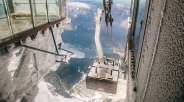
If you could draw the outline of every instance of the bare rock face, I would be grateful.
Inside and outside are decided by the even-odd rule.
[[[17,48],[12,48],[14,49],[8,52],[10,53],[1,53],[0,58],[0,102],[14,102],[19,99],[20,102],[33,102],[38,90],[38,86],[37,85],[41,77],[43,77],[48,71],[51,66],[56,63],[56,60],[57,56],[49,54],[26,48],[19,47]],[[33,41],[29,38],[26,39],[26,41],[25,45],[31,46],[37,48],[55,53],[56,53],[56,51],[55,47],[51,33],[49,29],[47,29],[44,34],[41,34],[41,32],[38,33],[36,37]],[[61,23],[59,27],[52,27],[56,38],[56,44],[60,44],[60,35],[63,30],[63,26]],[[17,53],[20,52],[19,54]]]
[[[1,55],[0,58],[0,101],[5,101],[5,99],[8,101],[13,101],[14,96],[13,93],[15,89],[15,88],[11,79],[10,73],[9,73],[7,68],[8,64],[8,62],[11,60],[6,58],[12,56],[9,54],[5,54],[7,55]]]
[[[62,80],[60,78],[55,72],[50,71],[49,73],[44,76],[44,80],[52,85],[57,89],[55,91],[54,89],[55,93],[57,93],[60,95],[65,97],[66,98],[73,98],[66,92],[67,90],[66,91],[65,87]],[[49,89],[51,89],[50,87]],[[53,91],[50,92],[53,92],[54,93]]]

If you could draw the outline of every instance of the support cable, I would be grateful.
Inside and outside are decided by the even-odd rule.
[[[110,37],[111,41],[110,39],[111,49],[111,54],[113,54],[113,49],[112,36],[112,25],[111,27]]]
[[[65,57],[67,55],[62,55],[48,51],[36,48],[30,46],[24,45],[21,44],[20,46],[24,47],[35,50],[42,52],[47,53],[58,56],[64,56]]]
[[[107,33],[109,41],[109,48],[110,52],[108,53],[110,53],[110,57],[112,57],[111,54],[112,54],[111,49],[111,35],[108,28],[109,28],[107,25]]]

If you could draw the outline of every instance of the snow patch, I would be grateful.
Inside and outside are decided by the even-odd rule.
[[[65,45],[63,42],[62,48],[63,48],[70,51],[74,53],[71,57],[72,58],[84,58],[85,56],[86,55],[82,52],[77,50],[71,45],[66,43]],[[68,61],[70,59],[69,57]]]
[[[80,8],[91,9],[91,6],[85,3],[79,2],[69,2],[68,5],[69,6],[73,7],[77,9]]]
[[[12,54],[12,56],[10,62],[8,66],[8,70],[10,73],[12,78],[14,75],[14,74],[18,67],[24,52],[25,48],[21,48],[23,47],[16,49],[15,50]]]
[[[68,17],[66,18],[64,23],[66,24],[70,24],[71,22],[71,18]]]
[[[58,93],[54,91],[55,89],[55,87],[48,83],[42,80],[41,80],[38,85],[39,91],[35,99],[35,102],[83,102],[83,101],[76,99],[74,99],[66,98],[58,94],[56,94]]]
[[[118,9],[122,9],[126,7],[124,4],[115,4],[115,5]]]
[[[118,54],[121,58],[123,58],[125,54],[123,53],[121,52],[123,51],[113,50],[113,54],[114,53]]]
[[[80,72],[83,74],[81,80],[82,81],[86,79],[87,76],[88,75],[83,72]]]
[[[129,24],[130,20],[129,22],[129,16],[128,18],[122,21],[121,22],[120,26],[125,29],[128,30],[128,29],[130,25]]]

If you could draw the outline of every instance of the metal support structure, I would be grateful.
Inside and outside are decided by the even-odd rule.
[[[132,18],[131,27],[131,36],[132,36],[136,35],[134,34],[135,32],[135,28],[137,20],[136,18],[138,17],[137,13],[138,15],[139,2],[141,0],[134,0],[134,3],[133,6],[134,4],[132,16],[131,20]]]
[[[29,0],[30,9],[31,15],[31,20],[33,28],[35,28],[35,25],[33,17],[33,11],[32,4],[31,0]]]
[[[59,54],[59,51],[58,51],[56,43],[54,34],[52,28],[53,27],[49,27],[49,29],[52,35],[53,40],[57,54]]]
[[[27,55],[23,54],[22,58],[21,58],[19,63],[17,69],[16,69],[14,74],[13,77],[17,77],[22,65],[25,60],[26,56]]]
[[[29,6],[31,6],[27,8],[30,8],[31,15],[32,27],[34,27],[26,30],[23,30],[23,31],[16,33],[15,34],[13,28],[12,30],[11,13],[13,12],[10,12],[9,5],[7,1],[8,0],[2,0],[4,7],[5,13],[6,11],[6,16],[8,23],[9,28],[11,32],[11,35],[8,37],[1,39],[0,40],[0,49],[3,48],[4,48],[9,45],[20,40],[25,39],[29,36],[31,36],[38,33],[39,31],[47,29],[47,28],[59,23],[65,19],[65,17],[59,18],[53,21],[50,21],[49,18],[49,11],[48,11],[49,9],[48,0],[45,0],[45,4],[46,12],[47,22],[41,25],[35,26],[35,21],[34,16],[35,10],[34,12],[35,2],[31,0],[27,0],[29,1]],[[62,0],[63,3],[65,3],[65,0]],[[63,4],[61,5],[65,5],[67,4]],[[26,4],[28,4],[27,2]]]
[[[8,21],[9,28],[11,31],[12,36],[13,34],[12,23],[10,19],[10,11],[8,6],[6,6],[10,4],[6,4],[8,3],[4,0],[3,0],[4,10],[6,14],[7,21]]]
[[[66,18],[63,18],[59,19],[55,21],[44,24],[28,30],[18,33],[10,37],[6,38],[5,38],[1,40],[3,42],[0,42],[0,49],[6,47],[6,46],[15,42],[19,40],[27,38],[27,37],[35,34],[39,32],[38,31],[44,30],[48,28],[49,27],[50,27],[55,24],[59,23],[65,19]]]
[[[35,50],[46,53],[58,56],[62,56],[66,57],[66,55],[61,55],[57,53],[55,53],[48,51],[36,48],[30,46],[24,45],[20,45],[23,47]]]
[[[69,53],[74,54],[74,53],[65,49],[61,48],[60,49]]]
[[[46,12],[47,10],[46,15],[48,22],[50,21],[49,18],[48,11],[49,13],[48,8],[48,0],[46,0]]]

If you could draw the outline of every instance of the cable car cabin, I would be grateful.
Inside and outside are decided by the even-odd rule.
[[[87,76],[86,81],[86,87],[93,90],[103,91],[108,93],[115,94],[116,94],[118,81],[119,73],[119,66],[120,66],[119,64],[112,60],[106,59],[102,59],[104,60],[98,61],[96,60],[90,70],[90,71]]]

